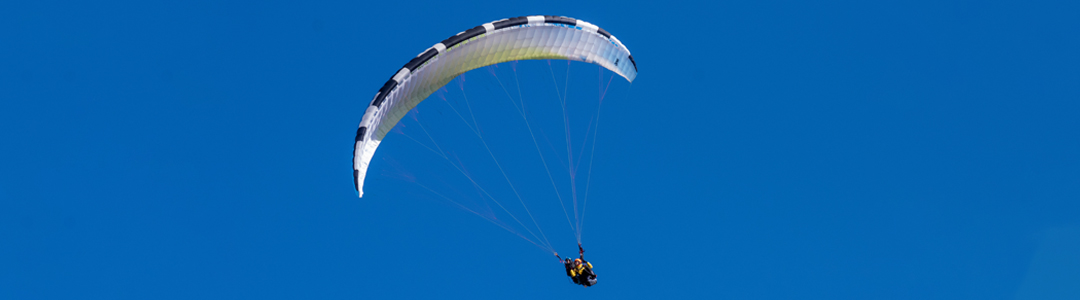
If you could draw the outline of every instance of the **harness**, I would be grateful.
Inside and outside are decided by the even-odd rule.
[[[576,266],[571,266],[569,269],[569,277],[575,277],[581,274],[586,274],[591,275],[592,273],[591,271],[592,267],[591,263],[587,262],[588,261],[583,261],[582,263]]]

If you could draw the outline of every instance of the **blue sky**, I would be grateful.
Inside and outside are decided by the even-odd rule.
[[[326,299],[625,298],[846,299],[1076,299],[1080,293],[1080,117],[1080,5],[1066,1],[834,2],[829,4],[777,1],[709,2],[534,2],[224,3],[217,1],[176,3],[11,1],[0,4],[0,201],[0,299],[189,299],[193,298]],[[588,290],[570,284],[551,255],[487,221],[417,189],[416,184],[386,176],[357,200],[351,182],[352,139],[365,106],[380,85],[415,54],[455,33],[492,20],[532,14],[566,15],[606,28],[630,48],[641,70],[637,80],[604,102],[584,242],[601,278]],[[573,252],[573,235],[550,204],[540,215],[557,251]],[[390,138],[375,157],[402,160],[427,150]],[[406,171],[436,179],[461,180],[436,168],[406,167]],[[584,76],[570,84],[596,84],[596,78]]]

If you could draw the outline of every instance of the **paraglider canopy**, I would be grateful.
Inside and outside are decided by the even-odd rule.
[[[505,19],[483,24],[459,33],[427,49],[411,60],[395,73],[378,91],[367,108],[356,132],[353,163],[355,187],[359,197],[363,197],[363,183],[370,161],[382,140],[404,115],[434,92],[458,76],[470,70],[499,63],[518,60],[561,59],[579,61],[595,64],[612,71],[632,82],[637,74],[637,67],[628,49],[613,35],[593,24],[567,17],[555,16],[529,16]]]

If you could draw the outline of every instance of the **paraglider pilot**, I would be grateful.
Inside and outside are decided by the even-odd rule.
[[[583,256],[584,250],[579,243],[579,258],[571,260],[569,257],[564,259],[555,254],[564,265],[567,275],[571,278],[574,283],[587,287],[594,285],[596,282],[596,274],[593,272],[591,263],[585,260]]]

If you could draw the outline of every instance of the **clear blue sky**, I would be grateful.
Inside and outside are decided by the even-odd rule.
[[[0,12],[0,299],[550,299],[563,297],[597,299],[1080,299],[1080,120],[1080,6],[1074,1],[849,1],[824,4],[778,1],[629,2],[506,1],[460,4],[444,1],[367,1],[338,3],[104,2],[5,1]],[[533,14],[563,15],[586,20],[610,31],[632,50],[641,73],[627,93],[605,103],[584,242],[601,282],[588,290],[569,283],[551,256],[483,219],[416,191],[376,187],[357,200],[351,181],[352,139],[364,108],[380,85],[415,54],[459,31],[496,19]],[[572,252],[572,233],[552,222],[558,251]]]

